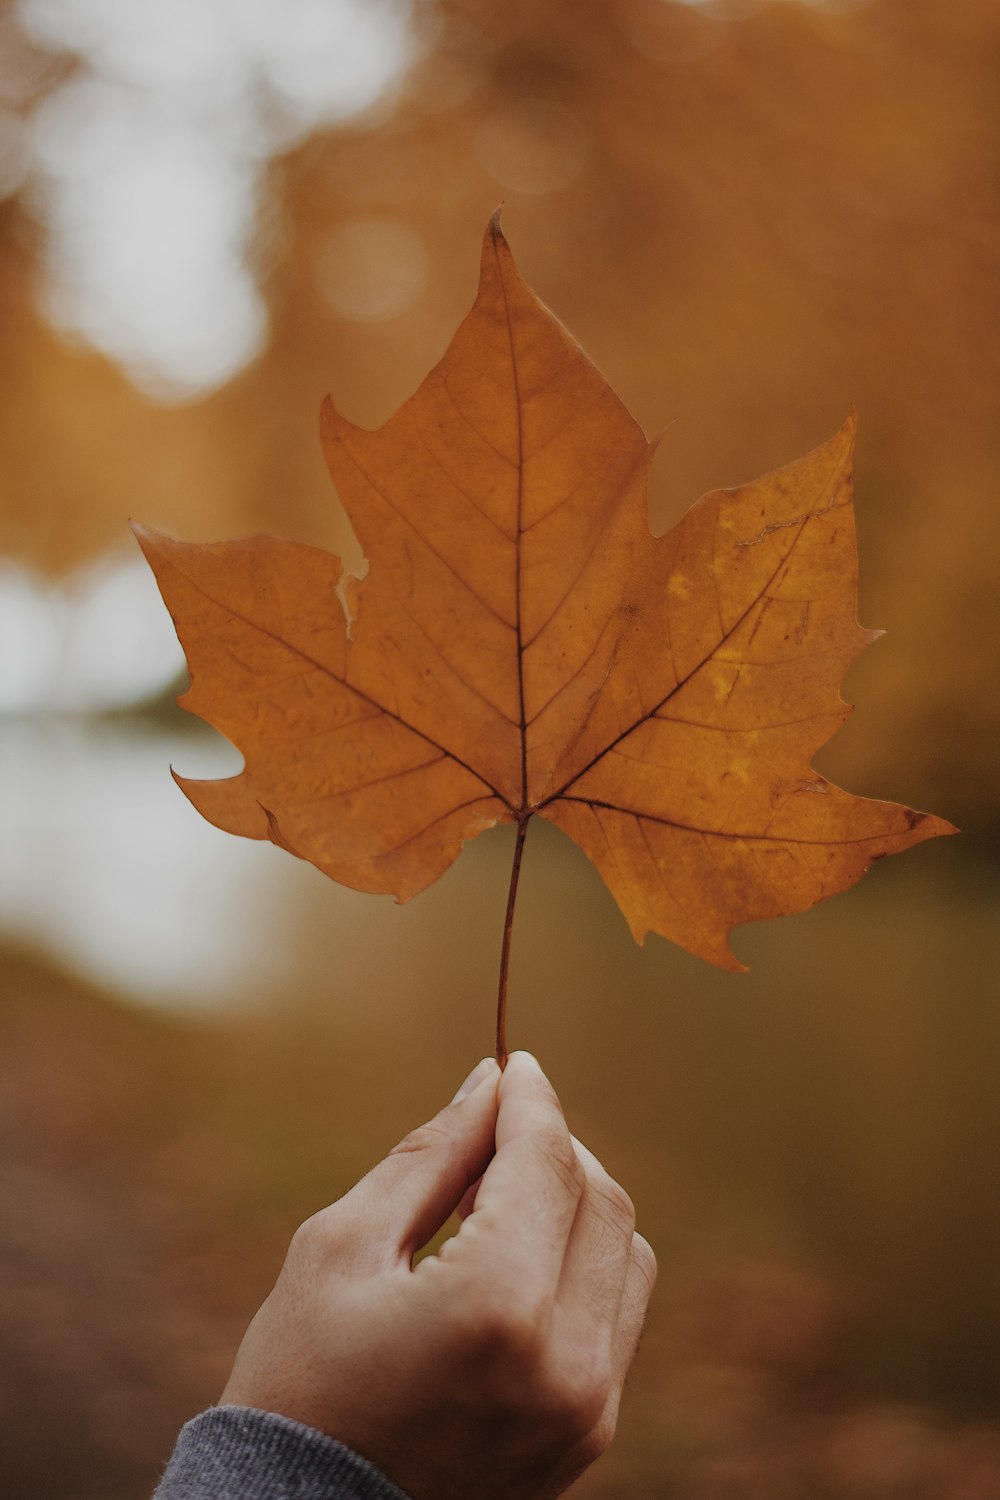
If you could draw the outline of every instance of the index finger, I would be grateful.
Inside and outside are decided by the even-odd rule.
[[[466,1222],[492,1231],[491,1250],[500,1254],[524,1285],[555,1296],[565,1252],[583,1188],[584,1176],[558,1098],[534,1057],[527,1052],[513,1052],[500,1081],[495,1154],[485,1173],[476,1196],[475,1209]]]

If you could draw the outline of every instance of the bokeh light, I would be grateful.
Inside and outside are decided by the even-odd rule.
[[[212,836],[211,828],[191,828],[197,815],[187,813],[172,782],[159,774],[172,758],[182,760],[188,747],[182,737],[154,733],[129,746],[107,728],[77,720],[24,720],[0,725],[0,816],[4,829],[0,871],[0,935],[39,946],[95,983],[144,1003],[201,1011],[243,1000],[267,975],[279,979],[281,960],[265,930],[250,923],[233,949],[233,910],[256,906],[269,883],[260,848],[238,851]],[[225,774],[240,762],[229,750],[205,745],[199,759]]]
[[[184,658],[142,557],[98,558],[57,583],[0,559],[0,637],[4,644],[4,661],[0,681],[0,714],[105,712],[155,700],[183,675]]]
[[[412,306],[422,291],[429,270],[429,256],[419,235],[403,221],[386,218],[357,218],[346,221],[333,229],[317,248],[315,264],[317,280],[322,296],[336,314],[345,319],[362,322],[377,321],[396,316]]]
[[[586,162],[586,141],[581,122],[569,111],[544,100],[501,107],[490,114],[482,123],[477,138],[477,147],[481,162],[503,188],[534,195],[559,192],[575,181],[583,170]]]
[[[225,383],[259,351],[267,334],[267,313],[246,254],[255,227],[262,166],[275,151],[287,148],[308,131],[364,111],[379,98],[409,56],[404,0],[256,0],[191,0],[164,7],[137,7],[123,0],[21,0],[26,34],[42,46],[76,56],[78,67],[38,106],[29,123],[33,194],[50,232],[46,311],[55,324],[114,356],[142,389],[163,400],[187,400]]]
[[[995,1500],[1000,1493],[1000,1114],[998,689],[1000,287],[1000,12],[993,0],[380,0],[0,0],[0,1105],[0,1493],[56,1500],[132,1500],[147,1493],[180,1421],[218,1395],[233,1348],[300,1218],[330,1199],[447,1096],[489,1044],[512,829],[476,838],[439,882],[404,907],[340,887],[269,843],[231,838],[201,821],[170,777],[233,774],[239,753],[172,701],[186,674],[170,620],[127,531],[128,516],[192,542],[271,532],[364,563],[324,471],[316,414],[327,391],[351,422],[378,427],[433,367],[473,298],[481,232],[499,202],[519,266],[651,435],[665,432],[653,470],[651,520],[664,530],[698,494],[762,474],[826,439],[856,404],[862,622],[889,632],[850,672],[844,694],[859,710],[821,754],[819,769],[850,790],[925,807],[962,825],[962,835],[879,864],[856,889],[803,915],[733,934],[748,975],[731,977],[653,938],[639,950],[594,869],[550,826],[531,826],[514,933],[510,1034],[547,1064],[574,1127],[630,1191],[662,1272],[616,1444],[577,1488],[581,1500]]]

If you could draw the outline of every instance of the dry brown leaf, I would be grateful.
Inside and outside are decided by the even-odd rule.
[[[665,537],[648,531],[646,485],[653,447],[586,356],[522,281],[496,218],[485,235],[479,295],[442,360],[411,399],[376,432],[355,427],[326,402],[322,436],[332,477],[370,564],[365,579],[343,578],[340,560],[315,548],[263,536],[209,545],[185,544],[136,528],[187,653],[193,683],[182,704],[215,726],[244,753],[245,770],[226,781],[177,780],[197,809],[220,829],[277,843],[350,887],[408,899],[435,880],[459,854],[462,841],[501,821],[519,829],[504,954],[524,831],[534,813],[558,825],[592,858],[640,942],[650,929],[723,968],[740,969],[727,944],[732,925],[801,910],[855,882],[875,859],[953,829],[940,818],[842,792],[811,769],[811,757],[850,713],[838,694],[843,672],[875,634],[856,623],[856,546],[850,484],[854,420],[813,453],[751,484],[703,496]]]

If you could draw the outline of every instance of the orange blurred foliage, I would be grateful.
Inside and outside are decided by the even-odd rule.
[[[618,0],[580,13],[577,4],[447,0],[417,13],[428,41],[391,107],[358,124],[310,140],[275,162],[257,256],[273,323],[269,346],[251,367],[212,397],[174,410],[151,406],[103,357],[63,344],[34,311],[38,235],[15,202],[0,219],[0,372],[7,398],[0,413],[0,487],[4,496],[2,549],[56,570],[121,539],[126,516],[136,510],[171,532],[206,539],[260,529],[349,551],[344,520],[333,512],[321,472],[315,413],[328,389],[357,422],[380,423],[433,363],[474,292],[469,257],[484,218],[502,196],[526,275],[581,341],[650,433],[672,424],[654,475],[653,523],[661,528],[704,489],[741,482],[816,444],[856,402],[861,418],[858,476],[864,619],[894,633],[854,678],[861,690],[877,681],[879,702],[867,705],[865,730],[840,736],[830,772],[887,791],[901,743],[914,767],[911,797],[996,823],[992,765],[1000,698],[973,643],[997,637],[998,307],[997,56],[1000,16],[990,0],[880,0],[838,11],[785,4],[698,9],[657,0]]]

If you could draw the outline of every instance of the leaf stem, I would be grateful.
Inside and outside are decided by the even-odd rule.
[[[524,841],[531,813],[519,819],[505,917],[501,952],[496,1023],[496,1058],[501,1069],[505,1067],[508,1055],[506,1041],[506,1009],[510,948],[513,920]]]

